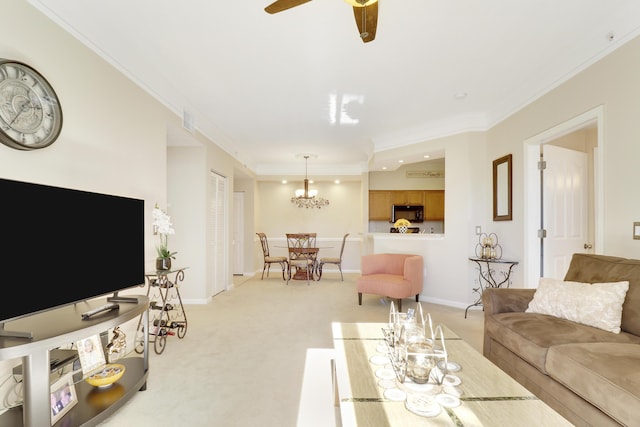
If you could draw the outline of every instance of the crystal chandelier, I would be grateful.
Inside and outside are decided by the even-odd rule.
[[[323,198],[317,196],[317,190],[309,190],[309,181],[307,175],[307,164],[309,155],[305,155],[305,170],[304,189],[299,189],[295,191],[295,196],[291,198],[291,202],[295,204],[300,208],[315,208],[319,209],[325,206],[329,205],[329,201]]]

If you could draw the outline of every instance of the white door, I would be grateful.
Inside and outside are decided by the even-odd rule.
[[[211,171],[210,183],[211,193],[209,213],[211,235],[209,241],[211,257],[209,266],[208,295],[213,296],[226,290],[226,279],[228,276],[227,250],[228,246],[226,206],[226,177]]]
[[[244,250],[244,200],[245,192],[234,192],[233,226],[233,236],[232,240],[234,261],[233,264],[233,275],[243,275],[244,271],[244,258],[243,254]]]
[[[542,227],[546,232],[546,236],[543,240],[542,249],[543,255],[542,276],[551,278],[563,279],[569,266],[573,252],[585,252],[585,245],[588,241],[588,205],[587,200],[588,182],[587,157],[586,153],[559,147],[548,144],[541,145],[542,157],[546,164],[542,174],[543,179],[542,192],[543,214]]]
[[[602,105],[593,109],[532,137],[525,140],[524,162],[525,170],[524,214],[524,288],[536,288],[541,276],[561,277],[560,271],[567,270],[562,265],[567,261],[559,261],[563,256],[557,248],[563,239],[576,245],[564,248],[566,252],[585,252],[584,245],[589,244],[593,248],[586,251],[596,253],[604,253],[603,240],[603,187],[603,160],[600,154],[604,148],[602,133],[604,112]],[[589,159],[587,169],[589,181],[572,182],[573,191],[580,187],[588,193],[587,206],[583,211],[584,215],[580,216],[576,211],[571,212],[564,210],[558,214],[553,210],[551,201],[547,201],[546,206],[542,205],[542,180],[543,176],[538,167],[543,145],[548,168],[555,169],[554,148],[560,145],[559,139],[574,132],[589,129],[596,136],[581,140],[585,145],[583,150]],[[551,237],[547,242],[540,239],[539,232],[544,226],[554,228],[546,234]],[[582,241],[575,236],[569,239],[568,235],[581,233],[585,224],[588,231],[587,237]],[[567,205],[576,208],[580,200],[574,195]],[[557,188],[555,197],[561,197],[560,188]],[[567,225],[567,221],[580,221],[584,224],[575,223]],[[558,229],[556,222],[560,222],[565,230]],[[555,141],[555,147],[549,149],[551,141]],[[546,190],[549,197],[553,190]],[[543,259],[548,254],[549,260]],[[566,240],[562,235],[567,235]]]

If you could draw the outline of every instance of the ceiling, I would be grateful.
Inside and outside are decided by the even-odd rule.
[[[380,0],[376,40],[365,44],[359,38],[352,7],[342,0],[315,0],[273,15],[263,10],[273,0],[28,0],[35,6],[179,115],[191,119],[195,128],[226,150],[258,176],[294,175],[304,173],[304,155],[309,153],[309,175],[356,175],[385,166],[396,168],[401,155],[406,162],[424,161],[424,153],[440,159],[444,152],[425,153],[410,147],[415,144],[467,131],[483,131],[496,124],[640,33],[640,0]],[[192,144],[187,132],[172,130],[169,145]]]

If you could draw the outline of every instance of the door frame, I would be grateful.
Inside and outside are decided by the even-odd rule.
[[[230,247],[229,242],[229,223],[228,194],[229,190],[228,181],[228,177],[212,169],[209,171],[210,193],[210,199],[208,202],[208,214],[210,217],[210,234],[208,244],[210,249],[211,259],[207,261],[210,283],[207,287],[207,298],[213,298],[218,294],[229,289],[230,285],[229,264],[228,252]],[[213,204],[214,208],[210,208]]]
[[[233,231],[232,243],[233,249],[233,275],[244,275],[244,212],[245,192],[238,191],[234,191],[233,196],[233,214],[232,218],[233,226],[232,225]]]
[[[524,249],[524,288],[537,288],[540,276],[540,243],[537,233],[541,221],[540,196],[540,174],[538,168],[540,145],[544,144],[594,123],[596,124],[597,144],[594,154],[594,195],[594,247],[595,253],[604,253],[604,228],[603,172],[603,154],[604,150],[603,129],[603,106],[601,105],[524,141],[524,163],[525,175],[523,192],[524,196],[524,219],[523,223]]]

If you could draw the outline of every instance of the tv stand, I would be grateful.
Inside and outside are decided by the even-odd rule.
[[[119,303],[137,303],[137,297],[121,296],[119,296],[117,290],[112,297],[108,297],[107,300],[108,302]]]
[[[149,297],[143,295],[136,295],[134,303],[121,303],[119,310],[110,311],[96,317],[82,320],[81,314],[101,306],[107,302],[107,297],[69,305],[23,318],[7,323],[14,330],[32,331],[33,338],[29,341],[13,336],[0,336],[0,360],[22,358],[23,386],[23,406],[11,408],[0,415],[0,426],[13,426],[38,427],[51,425],[50,416],[50,350],[104,331],[141,316],[148,322]],[[126,368],[125,374],[116,384],[121,395],[116,396],[111,403],[97,406],[89,403],[95,400],[96,388],[81,380],[75,384],[78,403],[58,421],[55,425],[73,426],[93,426],[105,420],[140,390],[145,390],[149,367],[148,358],[148,335],[144,334],[143,341],[144,352],[142,356],[133,356],[119,359],[118,363],[124,364]]]
[[[11,337],[27,339],[32,339],[34,335],[30,332],[20,331],[9,331],[4,329],[4,323],[0,323],[0,337]]]

